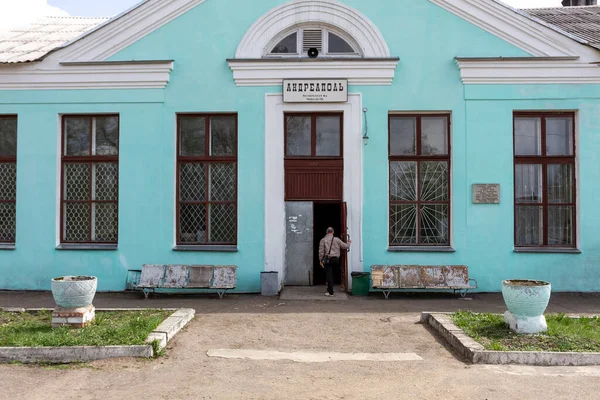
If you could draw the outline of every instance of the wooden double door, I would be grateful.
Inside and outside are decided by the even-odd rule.
[[[337,236],[347,242],[347,216],[346,205],[343,201],[343,184],[344,166],[343,145],[344,141],[343,128],[343,113],[286,113],[284,117],[285,126],[284,150],[286,218],[286,285],[311,285],[324,283],[324,271],[318,264],[318,243],[325,234],[327,227],[333,227]],[[334,281],[346,289],[347,283],[347,254],[342,252],[340,271],[334,275]]]

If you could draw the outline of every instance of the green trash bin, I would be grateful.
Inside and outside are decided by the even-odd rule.
[[[366,272],[351,272],[352,280],[352,296],[369,296],[370,282],[370,273]]]

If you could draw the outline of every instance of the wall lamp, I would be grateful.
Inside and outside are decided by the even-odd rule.
[[[367,114],[368,108],[364,107],[366,108],[363,108],[364,120],[364,125],[363,144],[367,146],[369,138],[368,133],[368,125]]]

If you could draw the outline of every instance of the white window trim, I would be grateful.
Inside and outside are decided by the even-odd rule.
[[[349,93],[348,103],[284,103],[281,93],[266,93],[265,98],[265,191],[267,195],[265,199],[265,271],[278,271],[280,286],[285,280],[285,248],[286,234],[284,184],[284,113],[289,112],[343,112],[344,124],[344,139],[343,150],[347,163],[344,169],[344,200],[348,206],[348,231],[353,241],[348,258],[348,288],[352,287],[351,272],[363,272],[362,221],[363,199],[363,140],[362,135],[363,117],[362,112],[363,102],[361,93]]]
[[[303,24],[325,25],[329,28],[334,28],[343,32],[352,32],[354,41],[364,58],[390,58],[390,50],[380,31],[366,16],[359,11],[335,0],[297,0],[276,7],[268,11],[250,27],[240,42],[235,55],[235,59],[254,59],[261,58],[273,37],[278,36],[279,33],[292,30]]]

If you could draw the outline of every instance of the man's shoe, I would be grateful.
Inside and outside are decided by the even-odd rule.
[[[327,292],[326,291],[325,296],[334,296],[334,294],[331,294]]]

